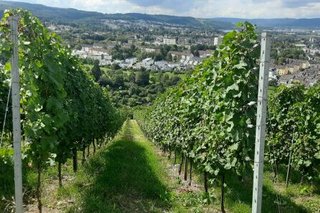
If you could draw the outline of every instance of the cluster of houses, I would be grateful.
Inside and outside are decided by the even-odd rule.
[[[141,61],[138,61],[137,58],[132,58],[121,61],[113,61],[116,63],[122,68],[127,69],[125,68],[135,69],[139,69],[143,68],[147,70],[162,71],[172,71],[174,70],[181,71],[194,68],[197,65],[202,62],[202,58],[193,56],[192,54],[185,54],[181,53],[178,58],[174,53],[172,53],[173,57],[177,57],[175,58],[179,59],[173,62],[164,61],[166,60],[156,61],[151,58],[146,58]]]
[[[288,59],[286,65],[277,66],[273,66],[269,73],[269,81],[274,80],[279,84],[287,84],[285,85],[291,84],[295,82],[298,82],[307,86],[309,86],[313,85],[320,80],[320,65],[318,64],[312,64],[308,61],[306,60],[302,60]]]
[[[186,38],[177,38],[165,36],[161,35],[162,36],[157,36],[154,42],[143,41],[145,44],[149,44],[149,47],[139,47],[147,53],[153,53],[158,51],[158,45],[173,45],[182,46],[188,50],[180,51],[170,51],[169,53],[171,56],[172,60],[168,61],[164,60],[160,61],[156,61],[150,58],[146,58],[139,62],[137,58],[128,58],[124,60],[117,60],[113,59],[111,54],[111,50],[113,46],[108,47],[107,49],[102,47],[101,45],[83,45],[80,50],[73,50],[73,54],[77,55],[81,58],[87,59],[99,60],[101,66],[111,65],[116,64],[122,68],[139,69],[144,68],[148,70],[163,71],[171,71],[176,70],[180,71],[190,69],[192,69],[199,64],[200,64],[203,59],[208,57],[212,54],[212,50],[199,50],[195,56],[190,51],[191,47]],[[218,46],[222,42],[222,37],[213,37],[213,42],[214,46]],[[128,45],[133,43],[128,41]],[[212,37],[210,40],[212,43]],[[126,45],[125,43],[120,45]]]
[[[276,70],[277,70],[277,74],[280,76],[296,73],[300,71],[302,71],[307,69],[311,66],[309,61],[305,60],[288,59],[288,61],[286,65],[275,66]]]
[[[99,61],[101,66],[111,65],[115,62],[112,59],[112,55],[110,55],[108,51],[99,46],[82,46],[82,49],[80,50],[73,50],[72,54],[77,55],[81,58],[87,59],[88,58]]]
[[[317,43],[317,39],[315,37],[311,37],[311,38],[300,43],[295,44],[295,47],[302,50],[306,55],[308,60],[286,59],[286,65],[273,66],[274,68],[272,69],[275,76],[277,76],[277,82],[280,84],[290,84],[294,82],[299,82],[307,86],[313,85],[320,80],[320,64],[312,64],[315,55],[320,54],[320,49],[316,48]]]
[[[317,54],[320,54],[320,49],[316,48],[315,45],[316,44],[318,43],[318,39],[320,38],[311,37],[310,38],[307,42],[301,43],[299,43],[295,44],[295,47],[302,49],[307,55],[314,56]]]
[[[99,60],[101,66],[116,64],[120,66],[121,68],[126,69],[138,69],[145,68],[146,70],[165,71],[171,71],[176,70],[180,71],[194,68],[196,65],[200,64],[203,59],[209,57],[212,53],[212,51],[199,51],[199,57],[195,56],[189,51],[177,52],[179,51],[170,51],[169,53],[172,58],[171,62],[163,60],[161,61],[156,61],[151,58],[146,58],[139,62],[137,58],[130,58],[123,60],[113,60],[112,55],[106,50],[101,47],[97,46],[83,46],[81,50],[73,50],[73,54],[85,59],[88,58],[95,60]],[[149,48],[147,52],[152,52],[156,50]]]
[[[199,57],[195,57],[193,56],[191,57],[187,56],[189,57],[184,57],[184,58],[177,62],[170,62],[163,60],[159,61],[155,61],[155,60],[151,58],[147,58],[141,61],[134,64],[125,64],[123,63],[119,64],[120,67],[125,68],[129,68],[138,69],[145,68],[146,70],[165,71],[171,71],[175,70],[177,71],[181,71],[194,68],[197,65],[202,61]]]
[[[306,86],[311,86],[318,82],[320,79],[320,65],[318,64],[312,64],[308,69],[300,71],[301,72],[291,73],[287,75],[280,76],[279,81],[278,79],[279,84],[291,84],[295,82],[298,82],[305,85]]]
[[[320,54],[320,50],[316,48],[312,47],[314,46],[312,44],[309,48],[306,44],[295,44],[295,47],[302,49],[307,55],[315,56],[316,54]]]

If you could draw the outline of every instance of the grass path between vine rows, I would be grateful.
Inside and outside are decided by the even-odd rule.
[[[122,130],[115,140],[102,150],[92,157],[77,177],[73,184],[65,186],[65,190],[60,190],[60,196],[75,196],[75,203],[72,207],[68,207],[67,212],[113,212],[117,213],[168,212],[191,212],[191,209],[201,208],[201,212],[206,209],[202,206],[194,205],[194,201],[197,205],[202,193],[195,183],[193,187],[185,187],[177,177],[169,177],[168,170],[169,163],[165,157],[161,155],[155,146],[146,138],[135,120],[129,120],[124,125]],[[178,196],[179,190],[182,194],[189,190],[191,197],[182,196]],[[216,212],[211,209],[204,212]]]
[[[105,149],[93,156],[85,168],[86,171],[87,185],[82,187],[77,205],[69,210],[77,213],[77,209],[83,212],[147,212],[156,211],[162,209],[169,209],[170,207],[168,190],[163,180],[162,168],[160,166],[158,160],[154,154],[150,145],[144,137],[135,121],[127,121],[118,137]]]

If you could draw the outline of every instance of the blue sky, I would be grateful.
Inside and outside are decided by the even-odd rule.
[[[18,0],[21,1],[31,3],[37,3],[51,6],[69,8],[75,8],[83,10],[104,12],[105,13],[119,13],[135,12],[157,14],[162,14],[199,17],[229,17],[252,18],[307,18],[320,17],[320,0]]]

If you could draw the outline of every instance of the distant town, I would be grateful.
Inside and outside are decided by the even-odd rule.
[[[211,31],[191,30],[193,29],[174,26],[157,26],[140,23],[131,27],[131,22],[119,21],[104,21],[103,23],[108,30],[97,32],[79,32],[75,34],[76,29],[71,26],[48,24],[49,29],[63,36],[73,44],[73,54],[85,59],[99,60],[101,66],[117,65],[124,69],[139,69],[143,68],[147,70],[164,71],[181,71],[193,69],[197,65],[205,58],[210,56],[220,43],[223,35],[217,32]],[[117,36],[120,28],[121,35]],[[135,29],[133,33],[131,29]]]
[[[98,60],[101,66],[117,66],[123,69],[127,69],[140,70],[141,69],[164,72],[174,71],[178,72],[182,72],[193,69],[205,59],[211,55],[219,45],[226,31],[195,29],[181,26],[157,24],[151,24],[142,21],[135,23],[130,21],[118,20],[106,20],[101,23],[105,28],[105,30],[97,31],[87,31],[76,28],[71,25],[60,25],[48,23],[48,28],[64,37],[73,50],[73,54],[85,60]],[[298,81],[306,85],[312,85],[320,79],[320,31],[307,29],[284,29],[267,29],[273,38],[272,55],[272,65],[270,71],[270,79],[271,84],[290,84]]]

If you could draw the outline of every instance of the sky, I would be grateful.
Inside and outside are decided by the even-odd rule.
[[[160,14],[184,16],[190,16],[200,18],[225,17],[250,18],[311,18],[320,17],[320,0],[18,0],[23,2],[43,4],[49,6],[68,8],[74,8],[82,10],[103,12],[104,13],[126,13],[133,12],[153,14]]]

